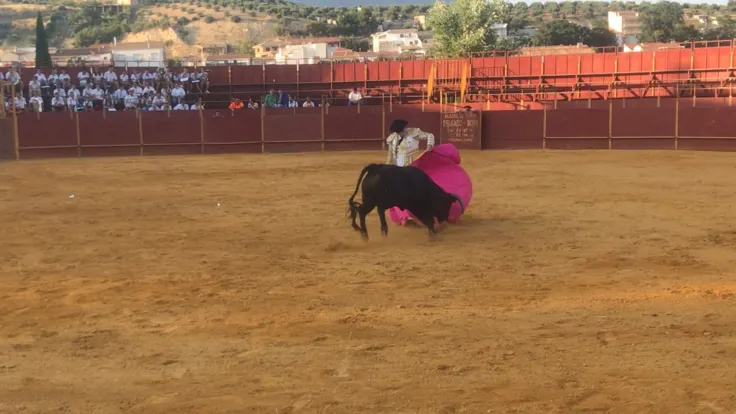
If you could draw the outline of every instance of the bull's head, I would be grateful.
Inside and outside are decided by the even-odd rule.
[[[436,212],[437,216],[437,220],[441,223],[448,220],[451,208],[454,203],[458,202],[461,208],[461,212],[464,213],[465,207],[464,203],[461,197],[454,193],[447,193],[447,197],[445,199],[443,204],[440,208],[440,211]]]

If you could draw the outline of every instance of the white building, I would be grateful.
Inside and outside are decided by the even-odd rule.
[[[318,63],[321,59],[330,58],[339,45],[322,42],[320,43],[313,43],[295,44],[280,46],[274,56],[276,63],[283,64],[307,64]]]
[[[112,53],[110,49],[105,47],[93,47],[91,48],[61,49],[51,56],[53,63],[58,66],[76,66],[80,65],[91,66],[108,66],[112,64]]]
[[[634,11],[608,11],[608,28],[617,35],[618,45],[637,43],[641,33],[641,26],[638,13]]]
[[[398,49],[405,50],[420,50],[424,49],[422,40],[419,37],[416,29],[394,29],[376,33],[372,35],[372,45],[373,51],[377,53],[393,51]]]
[[[163,67],[166,65],[165,46],[164,42],[142,42],[120,43],[115,42],[113,45],[108,45],[112,52],[115,67]]]
[[[496,23],[498,24],[493,24],[491,27],[492,29],[495,33],[498,38],[504,38],[508,37],[507,24],[505,23]]]

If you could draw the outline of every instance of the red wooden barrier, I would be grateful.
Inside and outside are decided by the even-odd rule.
[[[140,112],[143,148],[144,154],[195,154],[201,152],[201,120],[195,111],[168,111],[166,112]]]
[[[140,119],[137,112],[88,112],[74,115],[79,117],[79,132],[82,156],[132,155],[141,155]]]
[[[557,110],[546,110],[546,148],[553,149],[605,149],[609,147],[609,111],[604,109],[557,109]]]
[[[676,149],[675,137],[676,133],[675,122],[675,107],[667,107],[633,108],[629,107],[623,108],[614,104],[611,115],[612,132],[611,149]]]
[[[25,113],[18,115],[19,150],[21,158],[72,157],[78,156],[78,146],[76,120],[69,113],[59,112],[49,113]]]
[[[205,153],[217,153],[262,152],[262,144],[261,111],[249,111],[233,113],[210,110],[206,110],[201,113],[202,130]]]
[[[484,112],[482,118],[482,148],[487,149],[541,149],[543,145],[544,115],[544,111],[524,111],[494,111]]]
[[[265,140],[264,152],[307,152],[323,150],[322,127],[322,108],[278,108],[276,109],[266,109],[263,119],[263,132]]]
[[[331,151],[354,150],[374,150],[382,148],[382,141],[385,137],[382,127],[382,108],[375,106],[361,107],[354,106],[350,107],[331,107],[324,115],[324,130],[325,150]]]

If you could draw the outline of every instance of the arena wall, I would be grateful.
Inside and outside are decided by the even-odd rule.
[[[201,111],[141,112],[25,113],[1,121],[0,136],[14,136],[13,125],[17,122],[18,154],[20,159],[58,157],[125,155],[246,153],[363,150],[382,150],[390,121],[399,118],[407,119],[411,125],[434,133],[440,143],[443,138],[440,133],[441,113],[437,107],[410,105],[271,109],[238,112],[207,110]],[[736,150],[736,135],[730,122],[736,115],[736,107],[721,99],[626,100],[590,101],[586,106],[553,104],[540,105],[542,109],[522,109],[510,106],[504,110],[482,110],[481,149],[630,149],[709,150],[727,151]]]

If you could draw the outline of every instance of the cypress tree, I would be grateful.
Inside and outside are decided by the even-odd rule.
[[[43,23],[41,13],[39,12],[37,17],[36,26],[36,55],[35,64],[36,68],[49,68],[53,66],[49,50],[48,40],[46,34]]]

